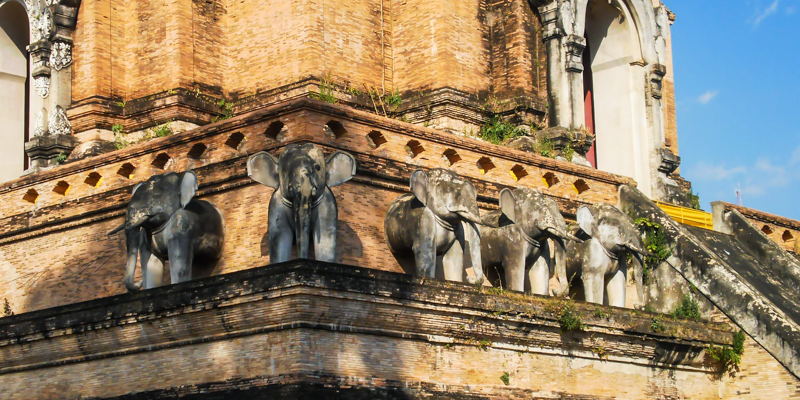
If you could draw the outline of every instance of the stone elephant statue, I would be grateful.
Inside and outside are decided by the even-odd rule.
[[[521,187],[513,189],[502,189],[499,198],[500,210],[492,211],[484,215],[483,221],[486,226],[481,228],[481,252],[483,263],[485,269],[502,266],[504,271],[506,288],[518,291],[528,290],[535,294],[545,295],[549,293],[549,281],[552,276],[557,275],[562,290],[557,295],[565,294],[569,290],[566,272],[566,240],[582,242],[581,240],[568,233],[566,223],[555,201],[537,190]],[[554,243],[555,263],[550,260],[550,242]]]
[[[447,280],[463,282],[466,274],[468,282],[480,285],[483,281],[483,273],[481,264],[480,231],[478,226],[481,222],[477,201],[477,192],[473,185],[450,170],[444,169],[433,169],[428,172],[418,170],[412,173],[410,180],[410,186],[412,193],[399,196],[390,206],[384,221],[385,237],[390,249],[407,273],[420,277],[442,277]],[[470,277],[465,272],[471,266],[475,276]],[[437,265],[437,258],[442,255],[441,265]]]
[[[577,210],[577,221],[580,229],[576,236],[586,240],[582,243],[572,242],[567,245],[567,275],[571,278],[576,277],[582,280],[585,298],[587,302],[621,307],[625,307],[628,256],[630,253],[634,266],[634,278],[639,298],[643,300],[643,255],[651,255],[644,248],[641,236],[632,219],[617,208],[608,204],[598,204],[591,207],[583,206]]]
[[[309,259],[309,251],[312,241],[316,260],[334,262],[337,243],[336,237],[338,217],[337,203],[331,188],[350,180],[356,173],[356,160],[352,155],[337,151],[325,159],[322,149],[311,143],[298,144],[294,143],[286,146],[277,160],[267,152],[260,152],[250,157],[247,164],[248,174],[252,179],[262,184],[276,189],[269,203],[268,216],[268,229],[271,263],[277,263],[289,260],[293,243],[296,239],[298,258]]]
[[[139,290],[142,286],[146,289],[162,286],[163,262],[168,259],[172,284],[188,281],[192,279],[192,269],[194,261],[211,261],[219,259],[224,241],[224,222],[222,214],[212,203],[194,198],[198,187],[196,174],[190,170],[182,174],[171,172],[150,177],[147,181],[135,185],[131,199],[127,207],[125,223],[108,234],[114,234],[124,229],[126,238],[127,252],[127,264],[125,272],[124,283],[129,292]],[[133,278],[139,256],[142,270],[143,282],[134,283]]]

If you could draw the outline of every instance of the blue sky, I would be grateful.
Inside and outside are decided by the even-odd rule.
[[[672,28],[678,128],[679,153],[682,159],[681,175],[692,182],[704,209],[710,211],[710,202],[718,200],[736,203],[735,189],[741,185],[744,206],[800,220],[800,0],[663,0],[678,17]]]

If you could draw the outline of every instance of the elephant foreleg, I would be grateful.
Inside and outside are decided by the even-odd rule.
[[[426,277],[436,279],[436,246],[435,242],[436,236],[436,223],[430,210],[426,210],[419,223],[419,229],[412,245],[412,251],[414,255],[417,277]]]
[[[192,268],[193,254],[188,237],[174,237],[168,241],[168,255],[171,278],[171,283],[174,284],[188,281],[192,279]]]
[[[525,291],[525,260],[524,251],[526,246],[517,245],[513,250],[506,249],[503,255],[503,266],[505,271],[506,289],[518,291]]]
[[[281,196],[280,191],[275,191],[269,205],[268,227],[268,231],[270,254],[270,263],[274,264],[290,260],[292,246],[294,239],[294,231],[292,226],[293,210],[281,203],[280,198]]]
[[[326,197],[316,210],[313,232],[314,251],[316,260],[327,262],[336,262],[337,229],[338,213],[336,202],[331,192],[328,190],[325,195]]]
[[[620,258],[620,266],[616,273],[612,274],[606,285],[606,290],[608,302],[609,305],[619,307],[625,307],[626,299],[626,287],[627,269],[622,265],[624,261]]]
[[[584,287],[585,300],[588,302],[598,304],[602,304],[603,300],[604,278],[603,274],[597,274],[589,272],[583,272],[582,276]]]
[[[534,262],[528,273],[530,284],[530,289],[533,294],[544,295],[549,294],[550,264],[550,252],[546,242],[544,242],[539,252],[539,255]]]
[[[142,235],[143,242],[140,247],[140,260],[142,269],[144,289],[149,289],[161,286],[163,285],[163,264],[161,260],[152,253],[152,237],[146,233],[144,231]]]
[[[444,279],[450,281],[463,282],[465,270],[464,259],[463,238],[462,240],[456,240],[442,258],[442,263],[444,275]]]

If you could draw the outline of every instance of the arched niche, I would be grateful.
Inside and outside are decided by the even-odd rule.
[[[0,122],[0,178],[0,182],[5,182],[19,177],[27,167],[27,157],[24,150],[24,144],[28,140],[29,100],[30,91],[28,82],[29,62],[27,48],[30,38],[28,16],[24,6],[18,1],[0,1]]]
[[[636,22],[626,2],[619,0],[590,0],[586,3],[584,32],[587,47],[584,51],[584,92],[585,126],[595,133],[596,141],[587,158],[600,170],[633,177],[641,187],[649,188],[651,179],[649,164],[647,111],[645,87],[646,72],[640,37]]]

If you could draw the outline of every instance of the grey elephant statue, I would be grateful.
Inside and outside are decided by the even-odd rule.
[[[399,196],[390,206],[384,222],[386,240],[390,249],[406,272],[419,277],[440,278],[453,281],[463,282],[465,277],[471,284],[480,284],[484,281],[481,263],[480,231],[478,226],[481,222],[477,201],[477,192],[473,185],[450,170],[444,169],[433,169],[428,172],[418,170],[412,173],[410,180],[410,186],[412,193]],[[466,272],[471,266],[474,276],[469,276]],[[437,265],[437,258],[442,255],[441,266]]]
[[[248,174],[252,179],[275,190],[270,201],[268,211],[268,231],[271,263],[277,263],[289,260],[293,243],[297,241],[297,254],[299,258],[308,259],[312,241],[316,260],[334,262],[337,242],[336,236],[338,217],[337,203],[331,188],[350,180],[356,174],[356,160],[352,155],[339,151],[335,152],[326,159],[321,149],[312,143],[298,144],[294,143],[287,145],[277,160],[269,153],[260,152],[250,157],[247,164]]]
[[[209,202],[194,198],[198,187],[196,173],[189,171],[182,174],[171,172],[154,176],[134,186],[132,196],[127,208],[125,223],[108,234],[114,234],[124,229],[126,238],[127,256],[124,284],[129,291],[135,291],[141,288],[148,289],[162,285],[163,262],[168,259],[172,284],[188,281],[192,279],[193,265],[195,261],[209,262],[220,258],[224,242],[224,220],[219,210]],[[140,259],[143,281],[134,284],[133,278],[137,263],[137,255]]]
[[[506,289],[518,291],[529,291],[535,294],[545,295],[549,293],[549,279],[556,275],[562,288],[556,295],[565,294],[569,290],[566,272],[566,241],[582,241],[567,232],[567,226],[555,201],[539,191],[523,187],[501,190],[499,198],[500,210],[492,211],[484,215],[483,221],[486,226],[481,228],[481,252],[485,271],[499,266],[503,268]],[[550,260],[550,242],[554,244],[555,263]]]
[[[567,247],[568,258],[567,263],[567,273],[570,278],[577,277],[583,282],[584,297],[587,302],[621,307],[625,307],[628,266],[628,254],[633,264],[634,279],[639,297],[643,299],[643,256],[651,254],[644,250],[641,236],[632,219],[617,208],[608,204],[598,204],[591,207],[583,206],[577,210],[577,221],[580,228],[576,236],[585,239],[583,243],[571,242]]]

